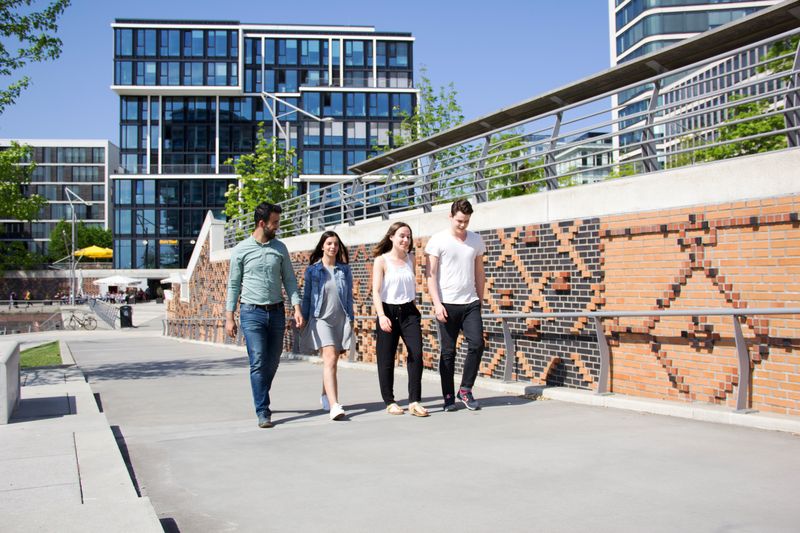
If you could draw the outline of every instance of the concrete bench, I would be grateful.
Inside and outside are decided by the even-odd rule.
[[[0,342],[0,424],[7,424],[20,401],[20,352],[18,342],[8,341]]]

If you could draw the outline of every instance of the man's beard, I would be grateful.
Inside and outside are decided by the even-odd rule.
[[[275,238],[276,232],[275,230],[269,229],[265,227],[264,230],[264,235],[267,240],[271,240]]]

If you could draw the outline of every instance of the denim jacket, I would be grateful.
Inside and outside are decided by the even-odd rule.
[[[308,320],[313,308],[313,317],[318,318],[321,312],[323,297],[323,288],[327,280],[328,272],[320,261],[308,266],[305,272],[302,305],[302,313],[304,320]],[[340,301],[349,319],[354,321],[353,298],[353,283],[350,265],[337,262],[334,268],[334,275]]]

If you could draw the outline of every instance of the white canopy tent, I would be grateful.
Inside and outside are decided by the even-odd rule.
[[[147,284],[147,279],[133,278],[119,275],[115,275],[104,278],[101,278],[94,281],[93,284],[105,287],[113,286],[120,287],[129,287],[146,288]]]

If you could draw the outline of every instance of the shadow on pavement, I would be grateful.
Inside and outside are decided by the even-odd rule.
[[[75,397],[68,395],[62,396],[21,399],[19,405],[14,411],[13,415],[9,423],[21,422],[39,419],[57,418],[77,413]]]
[[[174,376],[197,376],[210,375],[216,372],[249,367],[247,360],[243,358],[227,358],[223,359],[182,359],[166,361],[145,361],[133,363],[123,363],[92,366],[83,369],[89,381],[124,380],[151,379]]]

